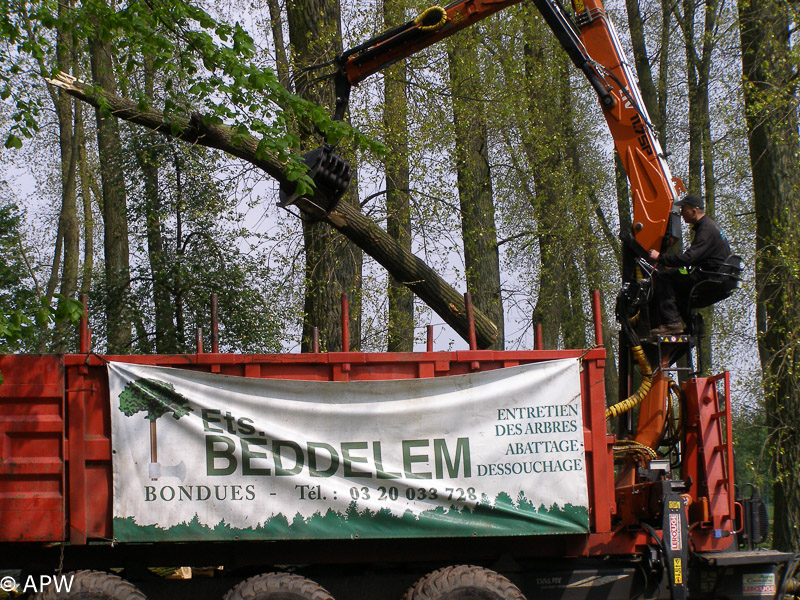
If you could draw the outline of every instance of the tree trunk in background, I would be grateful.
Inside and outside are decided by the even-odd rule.
[[[620,232],[632,231],[632,212],[630,200],[630,193],[628,183],[627,174],[617,151],[614,148],[615,186]]]
[[[659,72],[657,80],[658,114],[656,125],[661,146],[664,153],[668,152],[667,134],[668,122],[667,116],[668,82],[670,61],[671,19],[671,7],[674,0],[661,0],[661,32],[659,54]]]
[[[276,68],[279,81],[283,87],[290,91],[293,91],[290,79],[290,68],[283,33],[283,22],[280,8],[278,0],[267,0],[270,16],[270,25],[276,57]]]
[[[59,217],[56,246],[50,275],[45,292],[47,300],[51,300],[57,286],[60,293],[67,297],[74,297],[76,291],[80,260],[79,255],[80,239],[77,215],[76,173],[77,145],[76,119],[73,113],[75,101],[63,90],[49,90],[54,106],[58,123],[61,176],[61,207]],[[66,72],[73,72],[74,52],[72,34],[59,27],[57,32],[56,65],[59,70]],[[70,327],[60,323],[54,328],[52,340],[52,351],[62,353],[67,351],[67,341],[70,336]],[[72,4],[65,2],[58,5],[59,16],[65,20]],[[38,351],[43,352],[47,349],[46,335],[40,335]]]
[[[716,181],[713,152],[709,98],[710,73],[712,54],[715,43],[715,32],[718,13],[718,0],[706,0],[704,33],[702,39],[702,53],[698,67],[698,100],[701,106],[702,143],[701,148],[706,206],[706,210],[712,220],[716,218]],[[701,340],[700,351],[700,359],[706,373],[712,368],[713,354],[713,341],[712,337],[714,329],[715,307],[711,306],[700,311],[705,322],[706,334]]]
[[[387,232],[402,246],[411,252],[411,236],[409,147],[407,113],[408,109],[407,92],[407,69],[405,59],[388,67],[383,71],[384,91],[384,107],[383,120],[385,132],[385,142],[389,149],[385,161],[386,189]],[[388,335],[387,352],[412,352],[414,345],[414,305],[413,292],[389,273],[388,278]],[[405,21],[405,0],[383,0],[384,27],[388,29]]]
[[[659,131],[658,94],[654,82],[645,37],[644,26],[638,0],[626,0],[626,6],[635,66],[641,93],[645,106],[655,126]]]
[[[701,93],[698,80],[698,62],[696,58],[696,45],[694,37],[694,22],[696,15],[695,0],[683,0],[683,14],[679,22],[683,33],[685,48],[689,106],[688,115],[688,130],[687,134],[689,142],[688,175],[686,186],[689,193],[702,194],[702,114]],[[679,6],[675,3],[675,12]]]
[[[303,225],[306,259],[306,283],[302,351],[310,351],[313,327],[319,327],[321,350],[337,351],[342,349],[341,292],[348,292],[350,299],[350,330],[351,350],[357,350],[360,339],[360,303],[362,256],[361,250],[340,234],[330,229],[327,224],[304,218]],[[340,19],[340,8],[338,0],[291,0],[288,4],[288,19],[297,93],[303,97],[332,111],[334,104],[333,82],[309,84],[318,72],[300,72],[301,68],[330,61],[342,51]],[[355,165],[350,161],[354,176],[347,194],[339,201],[358,207],[358,187],[355,175]],[[304,142],[306,152],[321,144],[322,140],[307,136]]]
[[[561,116],[561,126],[565,134],[565,158],[572,166],[565,187],[565,197],[571,200],[570,212],[574,229],[572,233],[576,242],[572,249],[573,258],[566,273],[568,283],[569,301],[565,306],[561,317],[565,347],[574,348],[585,348],[589,345],[586,336],[586,314],[583,302],[589,298],[589,290],[585,288],[582,273],[586,271],[586,282],[590,282],[590,270],[582,268],[591,265],[599,274],[599,259],[595,252],[591,252],[592,247],[596,251],[597,240],[593,234],[587,210],[590,203],[580,201],[589,198],[588,190],[582,184],[582,171],[580,161],[580,150],[574,121],[575,117],[572,105],[571,65],[565,60],[559,60],[557,75],[558,79],[559,101],[557,108]],[[607,361],[606,365],[611,366],[614,361]]]
[[[663,150],[666,151],[666,123],[667,79],[668,75],[671,10],[672,3],[668,0],[661,0],[661,25],[660,48],[658,57],[659,65],[658,79],[654,79],[644,31],[644,23],[640,8],[639,0],[626,0],[626,5],[636,71],[643,100]]]
[[[73,117],[73,102],[67,98],[67,110],[65,116],[69,117],[69,121],[64,128],[68,134],[68,145],[60,135],[62,165],[62,204],[59,227],[63,237],[63,264],[61,278],[60,293],[67,298],[73,298],[77,290],[80,264],[80,234],[77,215],[76,170],[78,151],[78,138]],[[57,324],[53,333],[53,352],[64,353],[68,348],[68,340],[72,337],[72,327],[66,324]],[[59,114],[59,128],[62,130],[60,109]]]
[[[495,221],[495,211],[488,152],[488,135],[485,117],[485,91],[477,65],[479,29],[473,26],[453,38],[448,49],[455,135],[455,157],[467,285],[475,306],[482,311],[497,325],[499,332],[494,349],[504,349],[504,318],[500,284],[499,254]]]
[[[588,289],[582,289],[578,276],[577,297],[573,293],[574,314],[582,316],[584,300],[595,290],[599,290],[601,312],[600,316],[604,347],[607,354],[604,371],[605,391],[607,399],[616,399],[618,392],[618,380],[617,363],[612,340],[612,329],[605,308],[605,295],[603,289],[601,259],[599,249],[599,239],[591,220],[591,213],[595,211],[594,201],[588,184],[591,180],[591,176],[585,172],[580,160],[582,155],[575,124],[576,115],[574,109],[574,91],[570,78],[570,65],[565,63],[561,78],[561,111],[564,116],[564,130],[566,134],[568,152],[574,176],[573,183],[573,199],[585,198],[585,202],[574,204],[575,223],[578,234],[582,242],[583,264]],[[576,328],[582,336],[583,345],[574,347],[586,347],[585,328],[582,323],[578,323]],[[580,275],[580,269],[575,268],[575,274]]]
[[[104,115],[102,110],[96,109],[97,140],[102,182],[104,233],[105,285],[106,293],[105,306],[107,333],[107,352],[112,353],[125,353],[130,351],[132,338],[129,301],[130,279],[127,206],[118,122],[112,115]],[[116,82],[113,71],[110,43],[99,35],[92,40],[90,47],[93,82],[105,89],[115,94]]]
[[[683,15],[678,14],[678,21],[684,36],[689,98],[689,169],[687,185],[688,192],[704,196],[707,214],[713,219],[715,215],[715,188],[713,154],[710,137],[711,133],[708,101],[709,93],[709,77],[718,8],[716,0],[707,0],[705,4],[705,16],[699,55],[695,34],[696,6],[694,0],[683,0]],[[699,362],[707,373],[712,363],[712,338],[714,310],[712,306],[700,311],[705,323],[706,335],[702,337],[699,347]]]
[[[82,201],[83,217],[84,247],[80,289],[81,294],[88,295],[91,288],[94,264],[94,232],[95,226],[92,205],[92,197],[95,192],[96,185],[90,172],[88,163],[85,134],[83,119],[83,103],[77,103],[75,108],[76,128],[76,134],[78,138],[78,169]]]
[[[583,260],[575,252],[582,250],[568,206],[572,199],[574,181],[565,138],[562,87],[566,63],[566,58],[539,19],[528,16],[523,52],[528,101],[527,125],[521,128],[522,143],[533,182],[531,202],[535,219],[540,257],[539,289],[534,310],[534,321],[542,324],[543,348],[554,349],[560,346],[581,347],[585,345],[583,310],[579,307],[577,314],[573,310],[580,302],[574,278],[580,276],[576,266]]]
[[[757,320],[773,481],[774,515],[773,546],[781,550],[800,551],[800,478],[796,475],[800,460],[800,392],[797,375],[800,364],[800,307],[797,302],[798,286],[797,268],[800,263],[800,174],[797,167],[798,136],[796,70],[791,57],[790,30],[798,19],[797,6],[774,0],[739,0],[740,28],[745,83],[744,90],[756,211],[756,246]]]
[[[140,136],[137,141],[136,158],[143,175],[147,246],[152,282],[152,288],[155,318],[155,348],[157,353],[162,354],[177,352],[175,329],[173,320],[174,316],[170,291],[170,276],[164,246],[162,220],[162,207],[159,182],[159,167],[163,158],[163,139],[153,132],[147,132]],[[154,96],[154,73],[152,61],[148,56],[144,59],[144,96],[148,103],[152,105]]]

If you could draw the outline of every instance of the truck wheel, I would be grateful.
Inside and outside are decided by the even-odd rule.
[[[334,600],[329,592],[314,582],[298,575],[274,572],[255,576],[243,581],[227,592],[223,600]]]
[[[34,600],[146,600],[146,596],[132,584],[118,576],[104,572],[84,570],[65,573],[55,582],[50,584],[34,596]]]
[[[526,600],[521,591],[505,577],[493,571],[481,567],[465,565],[442,568],[427,575],[415,583],[404,595],[403,600]]]

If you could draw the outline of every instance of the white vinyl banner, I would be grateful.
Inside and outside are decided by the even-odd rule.
[[[108,365],[112,422],[114,537],[120,541],[268,539],[316,539],[519,535],[588,532],[588,503],[578,359],[566,359],[464,375],[408,380],[329,382],[245,378],[112,362]]]

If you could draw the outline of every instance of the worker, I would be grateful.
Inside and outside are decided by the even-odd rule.
[[[656,335],[670,335],[683,333],[685,327],[681,320],[681,316],[688,319],[690,295],[695,285],[708,278],[703,272],[716,271],[731,254],[729,244],[725,235],[714,221],[705,214],[704,200],[699,195],[689,194],[677,203],[684,222],[692,226],[694,237],[689,250],[676,254],[663,254],[656,250],[651,250],[649,254],[658,267],[655,272],[655,288],[662,325],[651,332]],[[706,305],[710,302],[698,302],[698,304]]]

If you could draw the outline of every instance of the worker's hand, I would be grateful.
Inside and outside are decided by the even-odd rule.
[[[649,251],[649,255],[651,260],[654,262],[658,261],[660,254],[660,252],[654,249]]]

